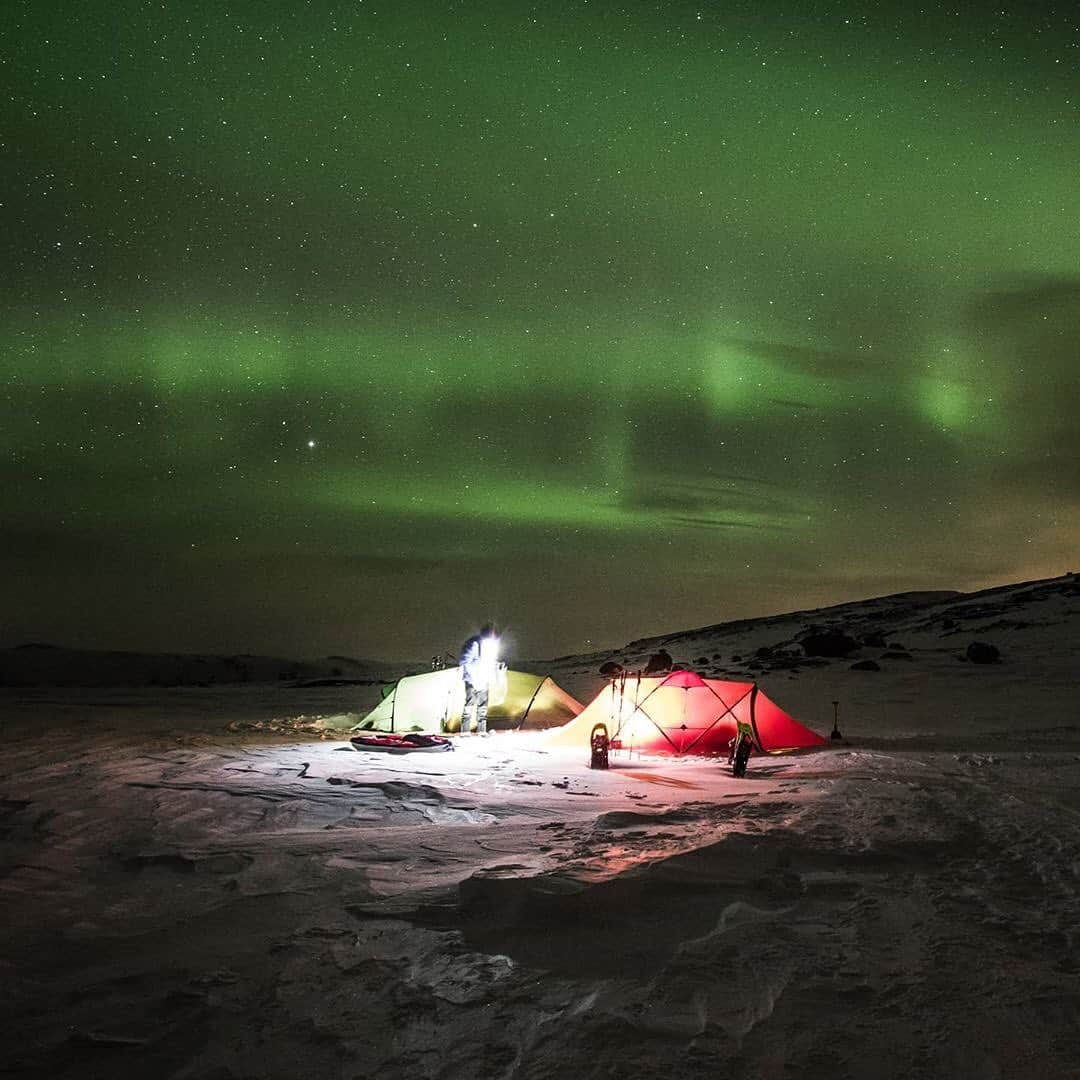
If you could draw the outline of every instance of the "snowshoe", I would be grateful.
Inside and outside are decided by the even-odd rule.
[[[609,749],[610,743],[606,726],[602,723],[597,723],[593,728],[590,738],[591,757],[590,762],[590,769],[609,769]]]

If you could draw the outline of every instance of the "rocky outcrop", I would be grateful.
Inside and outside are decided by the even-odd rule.
[[[999,649],[992,644],[974,641],[967,646],[966,653],[967,660],[980,664],[990,664],[999,662],[1001,658]]]
[[[841,631],[833,630],[810,633],[799,642],[807,656],[820,656],[836,658],[847,657],[861,647],[859,642]]]

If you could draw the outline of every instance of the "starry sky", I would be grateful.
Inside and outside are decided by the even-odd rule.
[[[451,651],[486,618],[502,626],[519,658],[618,646],[633,637],[910,589],[971,588],[1074,570],[1080,530],[1080,18],[1060,7],[807,3],[471,3],[171,0],[6,1],[0,14],[0,216],[1,646],[32,640],[87,647],[401,658]]]

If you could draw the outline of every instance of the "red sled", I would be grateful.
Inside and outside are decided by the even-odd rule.
[[[354,750],[399,753],[422,751],[450,751],[455,748],[450,740],[442,736],[417,733],[407,733],[403,734],[379,734],[356,736],[349,740]]]

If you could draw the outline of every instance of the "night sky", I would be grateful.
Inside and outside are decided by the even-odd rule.
[[[1066,4],[920,12],[916,4],[445,3],[4,0],[0,14],[0,238],[1,646],[36,640],[85,647],[405,658],[452,650],[487,617],[506,628],[518,658],[614,646],[637,636],[910,589],[971,588],[1080,569],[1080,21]]]

